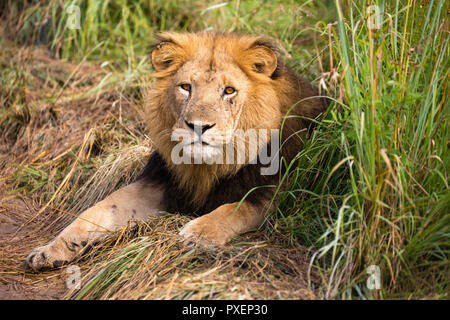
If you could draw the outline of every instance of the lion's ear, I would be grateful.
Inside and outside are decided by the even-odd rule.
[[[263,38],[254,42],[251,47],[247,49],[245,53],[244,64],[252,71],[256,73],[263,74],[271,78],[278,66],[278,50],[271,41]]]
[[[156,34],[157,42],[153,46],[151,53],[151,61],[154,68],[156,72],[168,71],[177,67],[185,58],[186,53],[183,49],[174,39],[173,34],[167,33]]]

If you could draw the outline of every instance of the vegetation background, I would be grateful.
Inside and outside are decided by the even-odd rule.
[[[5,0],[0,2],[0,297],[175,299],[321,299],[448,298],[450,229],[449,154],[449,2],[444,0],[340,1],[284,0],[266,1],[108,0],[62,1]],[[152,149],[142,119],[142,99],[152,80],[148,51],[156,30],[190,31],[213,30],[265,34],[276,39],[288,64],[332,99],[331,106],[294,163],[284,163],[289,169],[283,179],[288,181],[290,189],[281,193],[276,209],[261,229],[235,239],[230,246],[213,250],[194,250],[181,247],[176,238],[178,228],[190,218],[171,213],[167,218],[139,224],[135,229],[125,228],[108,243],[95,248],[77,262],[83,275],[81,288],[67,291],[63,284],[67,276],[63,269],[34,274],[23,269],[21,263],[32,248],[48,241],[84,209],[136,177]],[[379,275],[379,289],[373,289],[373,279]]]

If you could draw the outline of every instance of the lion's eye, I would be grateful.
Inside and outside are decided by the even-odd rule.
[[[190,92],[191,90],[191,85],[189,84],[181,84],[180,86],[183,90],[188,91]]]
[[[228,95],[232,94],[237,91],[233,88],[231,87],[227,87],[224,89],[224,93]]]

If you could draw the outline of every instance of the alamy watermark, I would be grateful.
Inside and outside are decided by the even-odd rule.
[[[366,284],[368,289],[371,290],[377,290],[381,289],[381,273],[380,268],[376,265],[371,265],[366,269],[366,273],[370,275],[367,279]]]
[[[71,290],[76,289],[77,290],[81,288],[81,271],[79,266],[75,265],[71,265],[66,268],[65,272],[70,275],[67,277],[66,282],[66,287]]]
[[[382,8],[378,5],[371,5],[366,8],[367,20],[367,25],[368,29],[375,30],[377,30],[381,28],[381,27],[383,16]]]
[[[70,29],[80,29],[80,10],[79,6],[75,5],[71,5],[66,8],[66,13],[68,14],[67,23],[67,27]]]
[[[171,137],[171,141],[179,142],[173,148],[171,154],[171,160],[175,165],[184,164],[255,164],[268,165],[261,168],[261,175],[273,175],[278,172],[280,165],[279,150],[280,152],[280,134],[279,129],[252,129],[246,130],[238,129],[233,131],[232,133],[222,134],[216,130],[211,134],[202,134],[202,130],[194,127],[194,130],[177,129],[172,132]]]

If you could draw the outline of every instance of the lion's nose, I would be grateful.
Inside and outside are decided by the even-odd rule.
[[[207,123],[199,121],[195,121],[191,122],[185,121],[186,125],[192,130],[200,136],[206,132],[208,130],[214,127],[215,125],[215,123],[211,124],[212,123]]]

